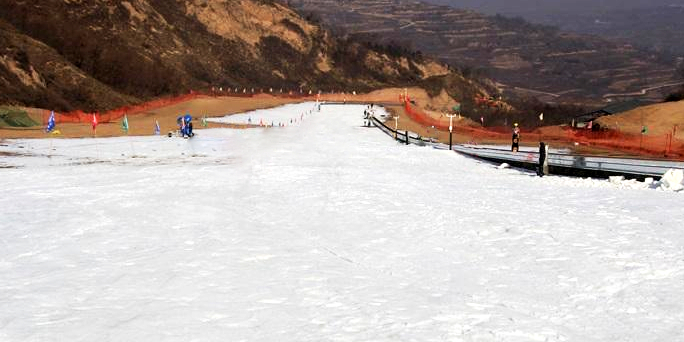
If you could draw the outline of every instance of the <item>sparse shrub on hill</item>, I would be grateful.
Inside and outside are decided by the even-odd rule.
[[[30,127],[38,125],[36,122],[29,117],[26,111],[16,108],[4,106],[0,106],[0,127]]]
[[[558,125],[569,124],[574,117],[591,111],[592,109],[585,106],[572,104],[551,104],[542,102],[533,97],[523,97],[519,98],[506,99],[506,103],[511,107],[498,106],[478,105],[471,101],[463,101],[461,114],[480,124],[480,119],[483,118],[486,127],[499,127],[503,126],[510,127],[515,123],[519,123],[523,129],[530,130],[542,126]],[[538,118],[541,113],[545,114],[543,122]]]
[[[307,33],[297,24],[291,20],[286,18],[282,20],[279,22],[292,31],[297,33],[298,34],[302,37],[306,37]]]
[[[496,89],[488,86],[486,83],[482,83],[479,88],[472,85],[468,79],[461,76],[456,73],[453,73],[448,75],[431,77],[420,82],[420,86],[425,89],[429,96],[434,97],[438,96],[444,89],[450,97],[461,103],[461,113],[473,119],[480,110],[475,103],[475,98],[480,95],[483,90],[492,94]],[[476,121],[479,121],[479,115]]]
[[[309,22],[281,5],[281,1],[256,0],[234,1],[142,0],[105,6],[105,1],[67,2],[60,0],[46,0],[38,2],[16,2],[0,0],[3,9],[0,13],[0,47],[13,46],[8,41],[15,42],[12,58],[26,74],[33,68],[46,85],[23,85],[17,73],[0,65],[0,102],[42,107],[64,111],[79,109],[90,111],[109,109],[148,100],[155,97],[185,93],[191,90],[207,89],[213,86],[259,88],[269,88],[364,91],[385,87],[414,85],[426,77],[423,72],[430,69],[428,58],[404,43],[370,44],[351,39],[335,37],[314,22]]]
[[[519,122],[523,127],[532,128],[541,126],[569,124],[574,117],[591,111],[592,109],[582,105],[570,104],[551,104],[542,102],[532,97],[527,97],[523,98],[513,99],[509,101],[514,108],[510,113],[506,114],[508,118],[508,124],[512,124],[512,122]],[[539,121],[539,114],[544,113],[544,121]],[[494,119],[494,122],[502,122],[502,117]]]
[[[421,51],[415,49],[411,43],[407,41],[403,42],[399,42],[391,40],[386,43],[380,43],[369,41],[359,41],[361,42],[370,49],[383,53],[396,58],[401,58],[401,57],[413,59],[418,62],[423,62],[423,55]]]
[[[683,86],[677,91],[667,95],[664,100],[666,102],[674,102],[684,100],[684,86]],[[684,63],[681,63],[677,69],[676,72],[676,77],[684,81]]]
[[[533,24],[521,17],[509,17],[497,14],[491,18],[494,23],[500,28],[504,30],[522,32],[520,33],[537,34],[552,35],[556,34],[560,31],[557,27],[538,24]]]
[[[684,100],[684,87],[683,87],[678,91],[670,94],[663,100],[666,102],[675,102]]]

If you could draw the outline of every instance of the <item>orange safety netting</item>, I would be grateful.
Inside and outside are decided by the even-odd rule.
[[[105,123],[115,121],[120,119],[125,115],[135,114],[168,106],[207,96],[199,93],[193,92],[192,93],[170,98],[159,99],[147,102],[142,104],[130,106],[126,106],[102,113],[97,112],[93,113],[89,113],[79,110],[66,113],[61,113],[55,112],[55,123],[91,123],[93,120],[93,115],[96,115],[98,123]],[[43,112],[43,123],[46,124],[50,115],[50,111]]]
[[[433,127],[438,130],[448,131],[450,122],[448,117],[435,118],[416,109],[412,108],[408,101],[404,101],[404,105],[405,111],[411,120],[427,127]],[[475,138],[505,139],[510,138],[510,133],[507,128],[505,131],[497,130],[493,130],[475,127],[465,126],[454,126],[452,131],[457,132],[466,133]]]
[[[567,134],[571,141],[584,145],[606,147],[645,155],[658,156],[663,155],[682,156],[684,153],[684,142],[678,140],[674,138],[674,132],[663,135],[632,134],[611,130],[593,131],[586,129],[578,129],[566,128]]]
[[[574,129],[567,126],[557,133],[543,133],[537,130],[529,132],[522,132],[527,141],[553,141],[571,145],[593,146],[603,148],[619,150],[645,156],[651,156],[684,157],[684,142],[675,138],[675,131],[662,135],[632,134],[611,130],[593,131],[589,129]],[[500,127],[484,128],[457,126],[454,130],[471,136],[473,140],[487,139],[507,141],[511,139],[511,134],[508,127]],[[449,127],[449,118],[435,118],[412,107],[409,101],[404,101],[405,112],[413,121],[427,127],[433,126],[439,130],[447,131]]]
[[[137,105],[123,107],[104,112],[85,112],[80,110],[64,113],[55,112],[55,123],[91,123],[93,120],[93,115],[96,115],[98,123],[106,123],[120,120],[125,115],[133,115],[181,103],[200,98],[223,96],[247,98],[251,98],[258,94],[268,94],[276,97],[298,99],[307,97],[307,95],[300,93],[286,93],[278,94],[243,92],[209,90],[207,91],[192,91],[191,93],[179,96],[154,100]],[[42,113],[42,120],[44,125],[46,124],[51,112],[47,110]]]

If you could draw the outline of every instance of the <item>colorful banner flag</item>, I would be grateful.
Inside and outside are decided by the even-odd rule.
[[[98,122],[97,117],[95,113],[93,113],[92,123],[92,127],[93,131],[95,131],[98,124]]]
[[[48,123],[46,128],[46,132],[50,133],[51,132],[55,129],[55,115],[54,111],[51,111],[51,114],[48,120]]]
[[[121,129],[127,134],[129,130],[129,124],[127,119],[127,115],[125,115],[122,121],[121,125]]]

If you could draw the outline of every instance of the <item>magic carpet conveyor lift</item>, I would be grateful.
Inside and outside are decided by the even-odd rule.
[[[557,151],[548,153],[547,160],[550,174],[555,174],[585,177],[597,177],[622,176],[640,179],[644,179],[650,177],[659,178],[670,169],[684,169],[684,162],[615,157],[607,157],[580,155]],[[539,151],[523,150],[514,153],[508,149],[492,147],[485,147],[470,145],[453,145],[452,150],[463,155],[496,163],[507,163],[512,166],[533,170],[536,170],[539,165]],[[440,143],[435,143],[416,134],[411,132],[392,129],[373,116],[372,123],[378,128],[401,143],[425,146],[431,146],[435,148],[448,150],[450,146]]]

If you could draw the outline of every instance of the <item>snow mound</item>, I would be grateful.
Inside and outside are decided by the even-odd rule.
[[[623,176],[610,176],[609,178],[609,182],[615,184],[619,184],[625,181],[625,177]]]
[[[665,189],[661,189],[661,182],[654,181],[652,177],[645,178],[643,182],[641,182],[636,179],[627,179],[623,176],[612,176],[608,178],[608,183],[618,188],[629,189],[656,189],[667,190]]]
[[[660,189],[668,191],[672,191],[677,192],[684,190],[684,170],[678,169],[670,169],[663,175],[660,181]]]
[[[496,168],[501,169],[506,169],[510,168],[510,165],[507,163],[503,163]]]

